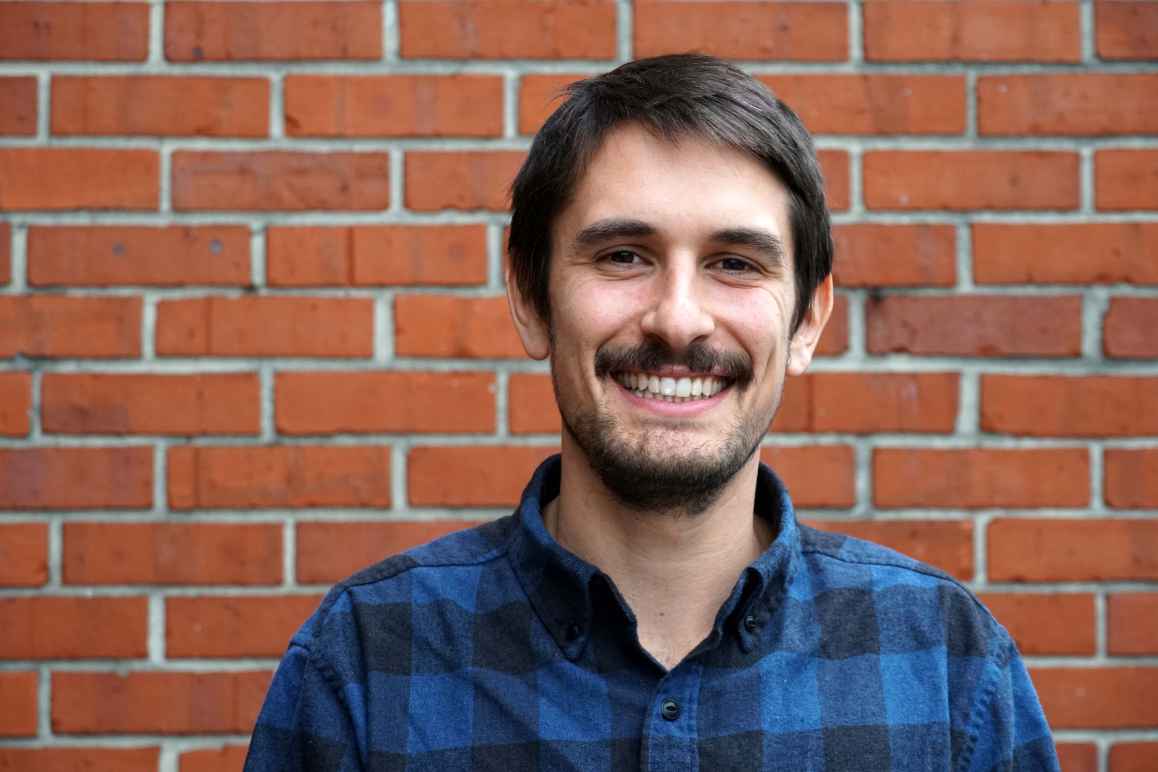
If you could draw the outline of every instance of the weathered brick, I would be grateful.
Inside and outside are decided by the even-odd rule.
[[[522,358],[525,353],[510,317],[505,297],[483,298],[406,294],[395,297],[395,353],[401,356],[471,358]]]
[[[377,59],[382,56],[382,3],[369,0],[344,1],[340,0],[271,2],[267,0],[249,1],[228,0],[199,2],[195,0],[167,0],[165,18],[165,57],[170,61]]]
[[[1049,224],[1023,223],[974,223],[971,227],[974,281],[983,284],[1058,283],[1071,284],[1109,283],[1158,284],[1158,223],[1136,222],[1086,222]]]
[[[634,5],[633,36],[634,54],[641,57],[691,50],[728,58],[766,60],[842,61],[848,58],[848,28],[846,3],[833,2],[745,2],[681,0],[639,0]]]
[[[1158,521],[1118,519],[1070,519],[1041,518],[1037,519],[997,519],[988,528],[988,567],[990,581],[1038,582],[1045,581],[1151,581],[1158,579]]]
[[[982,135],[1022,136],[1027,135],[1098,136],[1125,134],[1158,133],[1158,111],[1152,109],[1154,95],[1158,90],[1158,75],[1085,73],[1084,74],[1008,75],[982,77],[978,83],[978,129]]]
[[[871,353],[904,352],[919,355],[940,355],[974,357],[1058,357],[1077,356],[1081,351],[1081,299],[1076,296],[1010,296],[963,295],[959,296],[927,297],[888,296],[878,300],[870,299],[866,307],[868,348]]]
[[[873,150],[865,153],[863,158],[864,200],[867,208],[901,210],[924,209],[968,210],[973,209],[1032,209],[1057,210],[1076,209],[1079,203],[1079,180],[1078,157],[1076,153],[1056,151],[986,150]]]
[[[949,373],[817,373],[789,380],[779,413],[771,428],[773,432],[843,432],[867,434],[877,432],[953,432],[957,414],[958,375]]]
[[[366,433],[377,432],[494,432],[496,419],[494,374],[479,372],[326,372],[279,373],[276,382],[276,419],[278,431],[285,434]],[[317,399],[320,394],[327,395],[324,400]]]
[[[850,184],[849,157],[847,152],[842,150],[821,149],[816,152],[824,180],[826,203],[830,210],[837,211],[847,210],[850,206]]]
[[[1158,475],[1154,474],[1158,467],[1158,447],[1145,449],[1107,449],[1104,453],[1104,495],[1108,505],[1117,508],[1158,508]]]
[[[74,286],[243,286],[251,282],[249,230],[240,226],[31,226],[27,234],[28,284],[35,286],[69,285]]]
[[[0,747],[0,770],[7,772],[19,772],[23,770],[35,770],[39,772],[155,772],[159,759],[159,748],[154,746],[126,748],[92,747],[10,747]]]
[[[1158,653],[1158,592],[1142,592],[1140,593],[1117,593],[1109,595],[1107,609],[1107,632],[1109,653],[1115,655],[1150,655]]]
[[[38,674],[30,671],[0,671],[0,705],[4,705],[4,710],[0,712],[0,737],[28,737],[35,736],[37,732],[37,704]],[[5,749],[0,745],[0,753]]]
[[[30,430],[31,390],[31,374],[18,372],[0,372],[0,436],[11,436],[15,437],[26,436]]]
[[[146,447],[30,447],[0,449],[0,509],[142,509],[152,505],[152,450]]]
[[[761,461],[774,469],[792,493],[793,502],[797,507],[810,508],[847,508],[856,504],[855,485],[855,463],[852,447],[847,445],[815,445],[798,447],[772,446],[761,448],[760,455]]]
[[[157,307],[156,328],[156,352],[164,356],[190,356],[201,355],[235,357],[258,356],[369,357],[373,352],[373,301],[368,299],[266,296],[260,297],[226,298],[214,297],[160,301]]]
[[[1110,772],[1152,772],[1153,761],[1158,755],[1158,742],[1115,742],[1111,747],[1109,755]]]
[[[1158,300],[1151,298],[1111,297],[1109,308],[1103,320],[1103,350],[1107,356],[1115,358],[1137,358],[1141,359],[1158,357],[1158,336],[1154,335],[1154,330],[1158,329]]]
[[[38,98],[36,77],[0,77],[0,104],[4,104],[4,110],[0,114],[0,135],[29,136],[35,135],[37,128],[37,110]],[[3,8],[12,4],[2,3],[0,7],[0,14],[3,14]]]
[[[848,350],[849,326],[849,305],[847,296],[837,293],[831,315],[825,327],[815,352],[816,356],[823,356],[838,355]]]
[[[0,285],[7,285],[11,280],[11,250],[12,230],[10,224],[6,222],[0,222]]]
[[[0,660],[124,658],[145,657],[147,653],[148,602],[145,597],[26,597],[0,598],[0,625],[6,632],[0,639]]]
[[[809,521],[808,525],[827,531],[837,532],[880,544],[941,569],[963,581],[972,581],[974,574],[973,541],[973,523],[967,520],[905,521],[855,520],[842,519],[829,521]]]
[[[1011,4],[1003,0],[890,0],[865,3],[863,8],[864,48],[866,60],[875,61],[909,61],[928,60],[1077,62],[1081,56],[1081,26],[1079,6],[1077,0],[1028,0]]]
[[[541,461],[559,449],[550,446],[422,446],[410,449],[407,463],[409,504],[413,506],[486,507],[504,507],[516,504],[531,474]],[[448,474],[453,476],[454,485],[446,485]]]
[[[274,227],[267,231],[266,281],[275,286],[480,285],[487,280],[486,228],[482,225],[363,225],[344,227]]]
[[[165,652],[167,658],[204,657],[280,657],[294,633],[318,606],[322,598],[318,595],[261,596],[168,597],[165,602]]]
[[[1061,768],[1067,772],[1099,772],[1098,749],[1096,745],[1092,743],[1064,742],[1055,742],[1055,748]]]
[[[0,356],[110,358],[138,356],[140,351],[141,304],[139,298],[107,298],[36,295],[32,296],[0,296]]]
[[[983,375],[981,381],[981,428],[986,431],[1027,436],[1067,436],[1082,437],[1158,435],[1158,416],[1149,407],[1158,391],[1158,378],[1113,376],[1039,376]]]
[[[981,594],[980,598],[1012,635],[1021,653],[1027,655],[1093,655],[1095,651],[1095,611],[1093,595],[1070,593],[990,593]]]
[[[537,433],[559,433],[561,429],[561,422],[556,403],[550,375],[541,374],[526,374],[512,373],[508,379],[508,424],[510,432],[514,434]]]
[[[934,507],[959,509],[992,508],[1083,507],[1089,505],[1089,457],[1085,448],[1011,449],[944,449],[878,448],[873,451],[874,503],[879,507]],[[995,579],[991,562],[990,578]]]
[[[518,104],[519,130],[521,134],[535,134],[546,119],[563,101],[563,89],[569,84],[589,76],[582,74],[545,74],[531,73],[522,75],[519,82]]]
[[[256,373],[235,373],[179,375],[157,374],[72,374],[50,373],[45,375],[42,384],[43,429],[48,432],[71,434],[162,434],[185,435],[214,434],[257,434],[260,429],[260,387]]]
[[[5,21],[0,27],[0,59],[122,61],[143,61],[148,54],[149,11],[147,2],[29,2],[18,0],[11,2],[0,2],[0,17]]]
[[[0,210],[48,210],[105,209],[156,210],[159,204],[159,159],[156,150],[135,149],[51,147],[0,148]]]
[[[55,135],[128,135],[163,136],[266,137],[269,133],[269,80],[262,78],[127,75],[98,77],[57,75],[52,79],[51,130]]]
[[[172,156],[172,201],[175,210],[235,210],[258,211],[345,210],[383,210],[389,205],[389,158],[387,154],[375,152],[354,153],[350,152],[319,153],[283,151],[237,152],[177,151]]]
[[[273,585],[282,581],[282,530],[281,525],[171,522],[153,523],[68,522],[63,525],[62,577],[66,585]]]
[[[508,189],[525,156],[524,151],[487,150],[483,151],[423,151],[407,152],[405,159],[405,206],[418,212],[451,209],[506,211],[509,205]]]
[[[210,733],[237,734],[251,731],[272,675],[265,671],[201,672],[111,672],[55,671],[53,677],[52,728],[57,733],[90,734],[206,734]]]
[[[789,105],[813,134],[886,134],[960,134],[965,128],[965,82],[962,76],[890,74],[761,75],[760,80],[771,88],[777,97]]]
[[[616,52],[616,8],[612,0],[558,0],[548,3],[526,3],[509,0],[400,0],[398,8],[400,32],[400,53],[403,58],[496,59],[508,58],[571,59],[612,59]]]
[[[171,448],[168,455],[168,488],[169,506],[174,509],[223,508],[390,507],[390,448],[386,446],[293,446],[233,447],[185,446]]]
[[[48,578],[48,534],[47,525],[43,523],[0,523],[0,587],[36,587],[44,584]]]
[[[1098,55],[1104,59],[1153,59],[1158,53],[1158,5],[1150,0],[1095,0],[1095,19],[1096,46]],[[1112,772],[1119,772],[1116,766]]]
[[[954,228],[948,225],[887,225],[872,223],[838,224],[832,229],[835,248],[834,279],[838,287],[854,287],[952,286],[956,280],[955,252],[956,244]]]
[[[380,519],[366,522],[347,521],[299,522],[296,528],[296,581],[301,584],[331,584],[386,558],[455,531],[480,524],[463,520],[420,521],[384,521]]]
[[[1158,686],[1158,667],[1052,667],[1032,669],[1031,676],[1052,729],[1110,729],[1147,728],[1158,724],[1158,702],[1152,698]]]
[[[351,137],[457,136],[485,137],[501,135],[503,127],[503,83],[501,77],[488,75],[411,75],[355,76],[291,75],[285,79],[285,123],[290,136]]]
[[[1094,155],[1095,184],[1095,203],[1098,210],[1158,210],[1158,150],[1113,149],[1096,151]]]
[[[179,760],[179,772],[220,772],[224,770],[242,769],[249,747],[245,745],[227,745],[220,748],[207,748],[192,750],[181,753]]]

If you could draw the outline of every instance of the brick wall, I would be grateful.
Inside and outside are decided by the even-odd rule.
[[[509,509],[533,465],[556,445],[558,424],[544,367],[523,358],[500,295],[505,189],[559,85],[637,55],[695,49],[738,59],[794,105],[817,136],[836,220],[838,307],[812,374],[793,381],[762,455],[783,473],[810,520],[892,545],[944,568],[978,590],[1026,653],[1069,770],[1151,770],[1158,752],[1158,73],[1158,2],[836,2],[500,1],[184,2],[0,2],[0,748],[0,769],[185,771],[234,769],[279,652],[329,584],[379,557]]]

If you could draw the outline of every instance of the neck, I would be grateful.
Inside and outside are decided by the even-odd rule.
[[[605,488],[578,448],[564,440],[559,497],[546,506],[543,517],[550,532],[562,546],[603,570],[611,577],[637,617],[640,642],[659,663],[671,668],[709,634],[717,612],[730,593],[743,569],[765,549],[774,536],[765,520],[754,516],[756,478],[760,461],[755,454],[728,483],[707,509],[694,515],[679,512],[641,511],[624,506]]]

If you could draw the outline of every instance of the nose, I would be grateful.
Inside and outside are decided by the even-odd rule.
[[[655,290],[649,307],[641,320],[642,331],[646,334],[664,340],[672,350],[682,351],[694,341],[709,336],[715,329],[714,318],[704,301],[697,271],[693,269],[676,269],[670,267],[660,272],[656,279]]]

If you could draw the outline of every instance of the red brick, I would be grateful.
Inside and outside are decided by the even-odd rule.
[[[822,150],[817,151],[817,155],[824,181],[826,200],[827,206],[834,211],[841,211],[846,210],[850,207],[849,157],[847,152],[842,150]]]
[[[95,747],[0,747],[0,772],[19,772],[29,770],[40,772],[156,772],[159,758],[159,749],[154,747],[118,748]]]
[[[877,432],[953,432],[957,415],[958,375],[948,373],[817,373],[790,380],[778,414],[771,430],[775,432],[843,432],[867,434]]]
[[[0,77],[0,103],[6,107],[0,115],[0,135],[14,135],[33,136],[37,130],[37,79],[33,77]],[[0,14],[4,8],[11,4],[0,4]]]
[[[520,79],[518,100],[519,130],[521,134],[535,134],[551,113],[562,103],[564,97],[563,90],[570,83],[589,77],[588,75],[573,73],[569,74],[525,74]]]
[[[525,3],[514,0],[403,0],[399,3],[400,51],[403,58],[495,59],[509,58],[568,59],[612,59],[616,53],[616,8],[612,0],[558,0],[548,3]]]
[[[550,375],[511,373],[508,382],[508,429],[514,434],[537,433],[559,433],[561,429],[561,420],[558,412]]]
[[[166,634],[165,652],[167,658],[196,657],[281,657],[293,634],[318,606],[322,598],[318,595],[264,596],[168,597],[165,602]]]
[[[0,598],[0,625],[6,632],[0,640],[0,659],[56,659],[133,658],[147,656],[148,600],[139,596],[130,598],[32,597]]]
[[[796,112],[813,134],[960,134],[965,128],[965,82],[962,76],[892,74],[806,75],[763,76],[759,78]]]
[[[170,61],[376,59],[383,55],[381,2],[327,0],[315,2],[222,1],[197,2],[189,0],[169,0],[165,5],[165,57]]]
[[[973,543],[973,524],[969,521],[922,521],[835,520],[831,521],[808,521],[808,525],[824,530],[841,533],[880,544],[943,570],[963,581],[971,581],[974,576]]]
[[[282,582],[282,526],[273,524],[66,522],[63,527],[63,580],[66,584],[111,585],[272,585]]]
[[[140,331],[141,307],[139,298],[97,298],[36,295],[0,297],[0,356],[117,358],[138,356],[140,351]]]
[[[1148,60],[1158,56],[1158,5],[1150,0],[1098,0],[1095,4],[1095,22],[1097,54],[1104,59],[1131,59]],[[1116,767],[1112,772],[1120,772]]]
[[[285,434],[374,433],[381,432],[494,432],[496,419],[494,374],[481,372],[326,372],[279,373],[276,382],[276,417],[278,432]]]
[[[17,671],[0,671],[0,705],[5,705],[4,710],[0,712],[0,737],[16,737],[35,736],[37,732],[37,703],[38,677],[35,672]],[[0,745],[0,752],[6,750]]]
[[[507,507],[518,502],[530,476],[539,463],[559,449],[549,446],[455,446],[451,447],[424,446],[412,448],[408,456],[407,469],[409,504],[413,506],[486,507]]]
[[[168,734],[244,733],[251,731],[272,675],[265,671],[211,672],[53,672],[52,724],[54,732],[82,734],[139,733]]]
[[[1077,356],[1081,351],[1081,299],[1075,296],[1009,296],[962,295],[958,296],[930,297],[889,296],[878,300],[870,299],[867,308],[868,349],[873,353],[904,352],[919,355],[939,355],[985,357],[1012,357],[1031,356],[1054,357]]]
[[[1106,355],[1115,358],[1151,358],[1158,357],[1158,336],[1154,336],[1154,330],[1158,329],[1158,300],[1150,298],[1135,298],[1117,297],[1110,300],[1109,309],[1104,318],[1103,331],[1103,348]]]
[[[971,226],[972,238],[974,281],[984,284],[1061,283],[1068,284],[1115,283],[1158,284],[1158,223],[1132,222],[1040,224],[975,223]]]
[[[1022,449],[938,449],[878,448],[873,451],[874,504],[881,507],[936,507],[962,509],[998,507],[1013,508],[1056,507],[1083,507],[1089,504],[1089,458],[1086,450],[1077,448]]]
[[[248,749],[247,745],[228,745],[220,748],[191,750],[181,753],[179,772],[220,772],[224,770],[235,770],[243,767]]]
[[[848,347],[849,328],[848,314],[848,298],[839,292],[835,298],[833,310],[815,352],[819,356],[837,355],[845,352]]]
[[[904,210],[921,209],[1075,209],[1079,203],[1079,181],[1078,156],[1072,152],[995,150],[942,151],[880,150],[866,152],[863,158],[864,198],[867,208]]]
[[[1107,616],[1108,638],[1108,652],[1114,655],[1143,655],[1158,654],[1158,593],[1127,593],[1112,594],[1108,597]]]
[[[1158,742],[1143,742],[1116,742],[1111,746],[1109,756],[1110,772],[1153,772],[1153,760],[1158,757]]]
[[[296,533],[296,581],[301,584],[331,584],[384,559],[452,532],[480,524],[475,522],[458,520],[426,521],[389,521],[376,520],[368,522],[298,522]]]
[[[341,357],[369,357],[373,352],[373,307],[371,299],[265,296],[236,298],[213,297],[162,301],[157,305],[156,350],[162,356],[190,356],[201,355],[235,357],[258,356]]]
[[[733,59],[766,60],[840,61],[848,58],[848,28],[846,3],[832,2],[743,2],[680,0],[640,0],[634,6],[633,36],[634,54],[641,57],[691,50]]]
[[[890,0],[865,3],[863,10],[864,45],[865,57],[871,61],[913,61],[924,60],[1077,62],[1081,56],[1081,27],[1079,5],[1073,0],[1029,0],[1013,3],[1002,0]]]
[[[978,128],[982,135],[1020,136],[1027,135],[1098,136],[1128,134],[1158,133],[1158,112],[1152,109],[1153,96],[1158,90],[1158,75],[1089,73],[1057,75],[1007,75],[983,77],[978,82]]]
[[[953,286],[956,281],[955,253],[956,243],[954,228],[948,225],[887,225],[871,223],[838,224],[832,229],[835,246],[834,279],[839,287]]]
[[[500,136],[503,129],[503,82],[501,77],[489,75],[416,75],[348,76],[291,75],[285,79],[285,123],[290,136],[353,137],[461,136]]]
[[[257,376],[251,373],[235,373],[180,375],[154,374],[67,374],[49,373],[44,376],[42,387],[43,429],[48,432],[71,434],[161,434],[184,435],[215,434],[257,434],[260,429],[260,388]]]
[[[149,11],[147,2],[16,2],[0,2],[0,17],[5,21],[0,27],[0,59],[122,61],[143,61],[148,55]]]
[[[48,533],[46,523],[12,523],[0,525],[0,587],[36,587],[44,584],[48,578]]]
[[[1098,750],[1096,745],[1092,743],[1057,742],[1055,746],[1061,768],[1068,772],[1099,772],[1098,755]]]
[[[362,225],[345,227],[272,227],[267,232],[266,270],[268,283],[275,286],[477,285],[485,283],[487,278],[486,226],[482,225]]]
[[[1093,595],[1087,594],[1062,593],[1058,594],[1036,593],[984,593],[980,598],[1012,635],[1020,651],[1026,655],[1093,655],[1095,651],[1095,612]]]
[[[990,524],[988,531],[989,579],[994,581],[1141,581],[1158,579],[1158,521],[1115,519],[1045,519],[999,519]]]
[[[2,372],[0,376],[0,436],[10,436],[19,437],[28,435],[30,427],[29,412],[31,408],[31,377],[28,373],[14,372]]]
[[[1148,728],[1158,724],[1158,702],[1152,698],[1158,686],[1158,667],[1052,667],[1032,669],[1031,676],[1052,729],[1111,729]]]
[[[28,281],[33,286],[71,285],[76,286],[244,286],[251,282],[249,230],[241,226],[33,226],[28,229],[27,241]]]
[[[509,207],[508,189],[525,156],[524,151],[491,150],[487,151],[425,151],[407,152],[405,160],[405,204],[407,208],[418,211],[453,209],[504,211]]]
[[[269,135],[269,81],[264,78],[254,78],[146,76],[142,75],[98,77],[57,75],[53,78],[51,131],[57,135],[107,135],[265,137]]]
[[[385,209],[389,204],[389,156],[384,153],[322,153],[279,151],[245,152],[179,151],[172,156],[172,201],[175,210],[238,210],[261,211],[346,210],[372,211]]]
[[[1100,150],[1095,153],[1095,199],[1097,210],[1158,210],[1158,150]]]
[[[225,508],[390,507],[390,448],[385,446],[294,446],[229,447],[183,446],[170,449],[168,459],[169,504],[172,509]]]
[[[1158,476],[1154,473],[1158,468],[1158,447],[1148,449],[1107,449],[1104,456],[1105,470],[1104,484],[1106,501],[1109,506],[1117,508],[1158,508]]]
[[[1033,436],[1083,436],[1090,437],[1158,434],[1158,416],[1148,409],[1158,391],[1158,378],[1105,376],[1039,376],[983,375],[981,382],[981,429],[991,432]]]
[[[7,285],[11,280],[11,247],[12,231],[10,225],[6,222],[0,222],[0,285]]]
[[[395,297],[395,354],[403,356],[469,358],[520,358],[526,355],[510,317],[505,297],[484,298],[412,294]]]
[[[0,210],[130,209],[135,210],[157,210],[159,202],[159,157],[155,150],[97,148],[27,147],[0,149]]]
[[[813,445],[796,447],[772,446],[761,448],[760,455],[761,461],[774,468],[792,494],[794,504],[799,508],[847,508],[856,504],[855,481],[855,462],[851,445]]]
[[[147,447],[125,447],[71,448],[53,447],[49,448],[16,448],[0,449],[0,509],[69,509],[92,508],[137,509],[152,506],[152,449]]]

